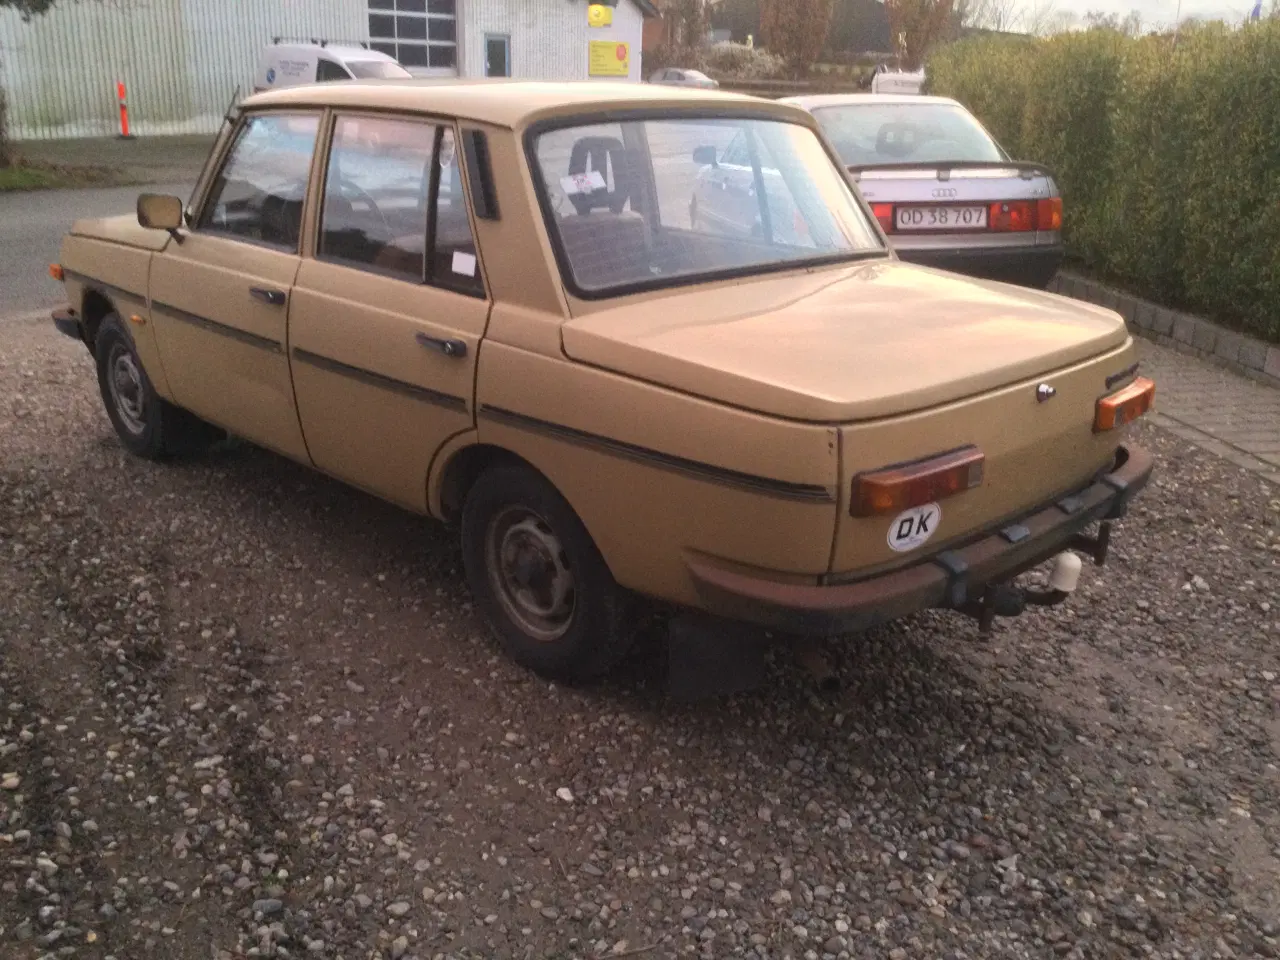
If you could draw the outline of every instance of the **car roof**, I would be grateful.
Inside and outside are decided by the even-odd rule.
[[[936,104],[960,106],[959,102],[951,98],[930,95],[875,93],[848,93],[846,94],[823,94],[782,98],[780,102],[792,104],[807,110],[827,106],[847,106],[909,104]]]
[[[324,106],[372,109],[390,109],[442,114],[514,129],[550,116],[590,113],[595,109],[608,110],[670,107],[674,109],[709,108],[736,108],[797,121],[805,116],[793,106],[740,94],[692,88],[658,87],[645,84],[598,81],[530,81],[487,78],[438,80],[413,78],[409,79],[347,81],[340,84],[310,84],[256,94],[245,99],[240,106],[246,109],[275,107]]]

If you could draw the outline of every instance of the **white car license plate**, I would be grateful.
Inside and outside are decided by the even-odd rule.
[[[973,230],[986,228],[988,211],[986,206],[908,206],[896,208],[896,228],[900,231],[923,230]]]

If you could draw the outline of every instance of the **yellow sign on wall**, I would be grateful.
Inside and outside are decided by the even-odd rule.
[[[606,27],[611,25],[613,20],[612,7],[598,3],[593,3],[588,6],[588,25],[591,27]]]
[[[589,41],[589,76],[596,77],[629,76],[629,44],[615,41]]]

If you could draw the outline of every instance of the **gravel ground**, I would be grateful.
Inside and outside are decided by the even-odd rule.
[[[778,658],[762,691],[690,707],[665,698],[655,646],[643,647],[608,684],[577,692],[544,684],[502,660],[470,610],[453,541],[445,532],[263,452],[241,447],[164,468],[130,459],[117,444],[98,402],[88,354],[44,323],[8,321],[0,335],[0,957],[222,958],[248,956],[359,958],[835,957],[880,958],[1276,956],[1280,921],[1280,719],[1280,492],[1148,426],[1138,432],[1160,455],[1160,475],[1124,524],[1108,567],[1087,572],[1071,604],[1004,623],[984,642],[967,620],[933,614],[832,646],[844,688],[824,695],[788,659]]]

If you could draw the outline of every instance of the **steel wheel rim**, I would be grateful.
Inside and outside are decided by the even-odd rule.
[[[506,614],[527,634],[539,642],[547,643],[559,640],[570,628],[576,607],[576,586],[564,547],[552,528],[542,517],[526,507],[506,507],[493,517],[488,526],[485,539],[485,557],[488,576],[496,598]]]
[[[131,351],[121,343],[113,344],[109,354],[106,373],[110,395],[119,420],[128,432],[138,436],[145,430],[145,396],[142,373]]]

